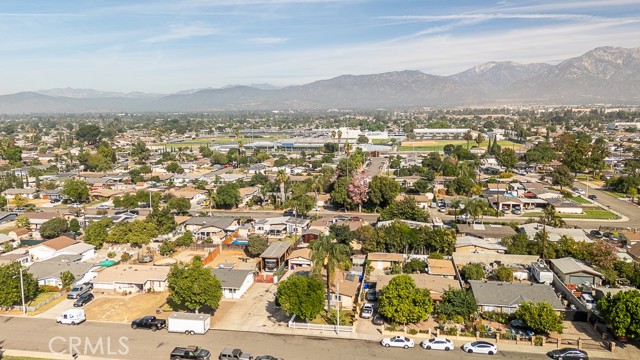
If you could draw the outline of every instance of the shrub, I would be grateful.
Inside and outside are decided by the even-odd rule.
[[[504,172],[499,174],[499,178],[504,179],[511,178],[513,177],[513,173],[511,172]]]
[[[131,257],[130,254],[125,252],[121,255],[120,260],[122,262],[127,262],[130,258]]]
[[[39,293],[56,292],[60,292],[61,289],[56,286],[48,285],[42,285],[38,286]]]
[[[107,253],[107,257],[110,259],[111,259],[115,258],[116,254],[115,252],[111,251]]]
[[[448,327],[450,328],[445,328],[444,333],[445,335],[454,336],[458,334],[458,332],[459,332],[457,327]]]
[[[410,335],[414,335],[418,334],[418,330],[414,328],[410,329],[409,328],[408,332]]]
[[[499,323],[504,324],[508,323],[510,317],[509,314],[496,312],[484,312],[480,314],[481,318],[490,321],[498,322]]]
[[[534,339],[534,346],[542,346],[543,344],[543,338],[540,336],[535,336]]]

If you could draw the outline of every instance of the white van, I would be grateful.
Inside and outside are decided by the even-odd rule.
[[[57,319],[57,323],[62,324],[73,325],[77,325],[87,320],[86,319],[85,314],[83,309],[69,309],[62,313]]]
[[[590,310],[596,307],[596,302],[591,295],[587,294],[582,294],[581,297],[582,300],[585,304],[587,309]]]

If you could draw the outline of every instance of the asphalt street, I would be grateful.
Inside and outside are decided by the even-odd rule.
[[[575,182],[574,186],[578,188],[583,189],[588,192],[588,195],[596,195],[597,199],[596,202],[600,204],[605,208],[609,208],[614,210],[627,217],[628,221],[614,222],[610,222],[599,220],[584,222],[586,221],[571,221],[570,219],[566,219],[567,224],[576,225],[586,228],[592,228],[596,229],[600,226],[625,227],[640,227],[640,208],[625,201],[623,201],[609,194],[591,186],[587,190],[587,186],[580,182]]]
[[[145,330],[132,330],[128,325],[102,322],[87,322],[77,326],[57,325],[53,320],[15,317],[0,317],[0,346],[8,349],[43,352],[69,352],[69,344],[75,344],[79,354],[103,358],[124,359],[166,360],[171,350],[176,346],[198,345],[211,351],[213,360],[224,347],[240,348],[254,356],[268,354],[291,360],[367,359],[412,360],[419,358],[435,358],[444,360],[473,359],[503,359],[536,360],[546,359],[545,355],[508,352],[500,352],[494,356],[467,354],[458,349],[448,352],[428,352],[419,347],[408,349],[383,348],[375,342],[313,337],[241,332],[211,331],[204,335],[189,336],[181,334],[171,334],[165,331],[152,332]]]

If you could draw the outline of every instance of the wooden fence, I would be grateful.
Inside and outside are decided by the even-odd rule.
[[[202,264],[205,265],[206,265],[214,260],[221,252],[221,246],[217,246],[202,260]]]

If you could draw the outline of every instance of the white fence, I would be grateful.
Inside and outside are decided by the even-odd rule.
[[[289,320],[288,325],[289,328],[298,329],[313,330],[326,331],[343,332],[354,333],[354,326],[343,326],[329,325],[319,324],[303,323],[295,322],[296,316],[297,315],[293,315],[291,319]]]

